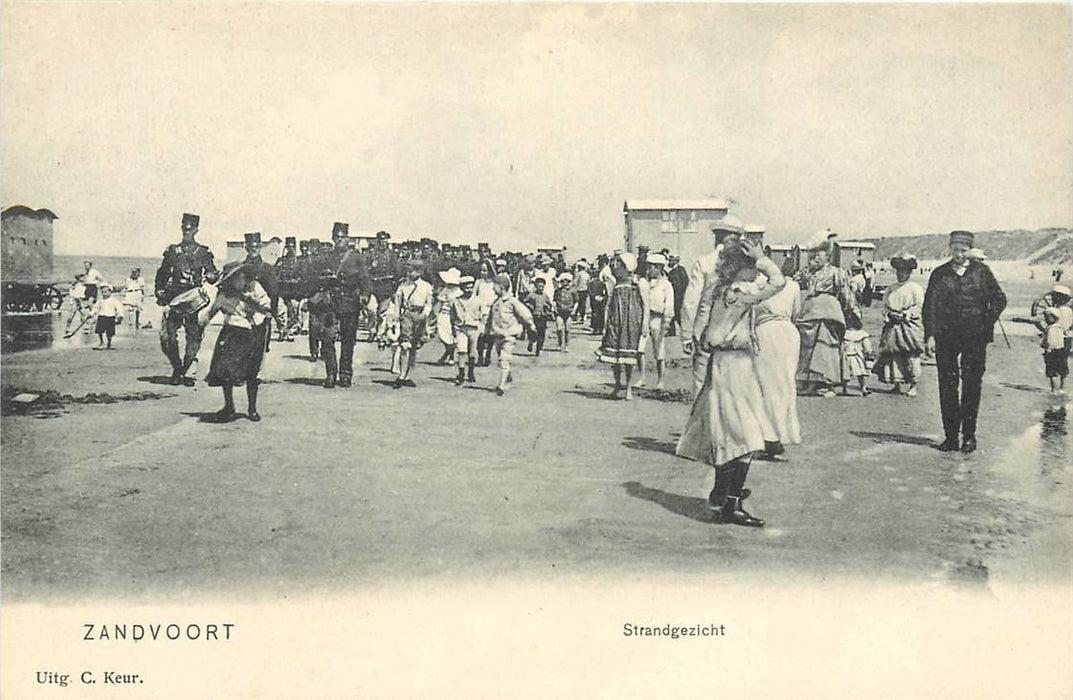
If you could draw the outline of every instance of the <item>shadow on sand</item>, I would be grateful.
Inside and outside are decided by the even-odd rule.
[[[211,424],[222,424],[231,423],[241,419],[246,420],[248,416],[244,413],[237,413],[233,414],[228,418],[223,418],[215,411],[210,412],[182,412],[182,415],[198,418],[199,422]]]
[[[626,437],[623,441],[623,446],[630,449],[662,453],[671,455],[675,455],[676,443],[658,440],[650,437]]]
[[[859,431],[849,431],[854,435],[862,438],[871,439],[878,443],[895,443],[908,444],[933,447],[936,443],[931,438],[920,436],[881,432]]]
[[[171,385],[171,379],[170,375],[153,375],[149,376],[143,376],[137,377],[137,381],[160,385]]]
[[[1001,382],[1000,385],[1007,388],[1034,393],[1043,393],[1047,390],[1041,387],[1015,383]]]
[[[563,393],[574,394],[589,399],[609,401],[617,401],[622,399],[613,395],[611,390],[599,391],[576,389],[571,389],[567,390],[564,390]]]
[[[325,379],[322,377],[318,378],[310,377],[291,377],[284,380],[286,383],[293,384],[311,386],[323,386]]]
[[[708,509],[706,499],[679,495],[670,493],[657,489],[646,487],[639,482],[632,481],[622,484],[629,496],[655,503],[671,512],[698,522],[709,523],[715,522],[714,518]]]

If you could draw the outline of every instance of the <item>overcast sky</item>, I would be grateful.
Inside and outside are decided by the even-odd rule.
[[[2,202],[55,210],[58,253],[156,255],[177,236],[183,210],[202,214],[202,240],[216,247],[246,231],[328,238],[333,220],[349,221],[352,233],[387,229],[396,237],[423,237],[516,249],[559,243],[585,254],[621,245],[623,199],[728,196],[745,222],[767,224],[770,241],[798,241],[825,227],[853,236],[1072,225],[1073,221],[1073,47],[1069,6],[483,5],[174,5],[4,2],[2,60]]]

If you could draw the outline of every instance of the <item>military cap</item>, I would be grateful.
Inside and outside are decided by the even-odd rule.
[[[244,234],[244,240],[246,245],[257,244],[259,245],[261,242],[261,234],[258,232],[253,232]]]
[[[950,239],[949,241],[951,244],[958,243],[964,244],[972,247],[974,243],[974,234],[968,231],[958,230],[950,233]]]
[[[185,226],[189,225],[194,227],[198,227],[200,218],[199,215],[190,213],[184,213],[182,217],[182,225]]]
[[[290,247],[294,247],[297,243],[297,238],[293,236],[289,236],[285,238],[285,246]]]
[[[336,222],[333,224],[332,235],[334,238],[337,235],[348,235],[349,229],[348,223],[340,222]]]

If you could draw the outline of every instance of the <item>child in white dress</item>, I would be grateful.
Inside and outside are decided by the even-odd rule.
[[[848,385],[851,379],[856,378],[862,397],[867,397],[870,393],[866,385],[867,376],[869,372],[868,365],[870,361],[875,358],[870,336],[863,328],[859,319],[851,316],[847,321],[847,329],[842,343],[843,359],[842,396],[848,396]]]

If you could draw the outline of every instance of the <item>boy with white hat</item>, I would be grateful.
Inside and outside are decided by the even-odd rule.
[[[658,253],[648,256],[648,299],[649,325],[647,331],[651,339],[647,345],[655,359],[657,371],[657,390],[664,390],[663,376],[666,356],[666,336],[674,317],[675,309],[675,292],[664,271],[669,261],[664,255]],[[641,364],[643,374],[644,360]]]
[[[119,299],[112,295],[112,287],[106,283],[102,283],[99,288],[100,296],[96,303],[96,324],[95,331],[99,338],[99,344],[95,349],[99,350],[103,349],[112,350],[112,339],[115,334],[116,325],[122,322],[123,316],[123,306]]]
[[[475,369],[478,341],[485,309],[480,298],[474,294],[475,279],[471,276],[462,276],[459,281],[460,295],[452,301],[450,312],[451,323],[455,333],[455,342],[457,353],[458,372],[455,383],[460,386],[466,381],[475,383]]]
[[[1049,380],[1051,393],[1064,392],[1065,379],[1068,375],[1068,360],[1070,352],[1070,339],[1073,332],[1073,310],[1070,306],[1071,290],[1063,285],[1055,285],[1049,294],[1054,304],[1043,309],[1042,314],[1046,325],[1041,345],[1044,349],[1045,373]]]
[[[422,278],[424,263],[418,259],[407,260],[408,278],[400,284],[395,294],[395,302],[399,315],[399,332],[398,345],[395,350],[392,365],[398,372],[395,384],[396,388],[403,386],[414,387],[414,382],[408,378],[416,362],[417,351],[425,340],[427,324],[434,300],[434,295],[431,285]]]

